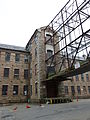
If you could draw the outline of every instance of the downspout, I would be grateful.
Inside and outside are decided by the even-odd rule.
[[[37,51],[38,57],[37,55],[38,68],[38,99],[40,99],[40,62],[39,49],[40,45],[39,41],[40,35],[40,30],[38,30],[38,35],[37,40],[38,38],[37,43]]]

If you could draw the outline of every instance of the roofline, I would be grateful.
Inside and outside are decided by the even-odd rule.
[[[30,42],[37,31],[39,32],[39,29],[43,30],[42,29],[44,30],[46,26],[43,27],[41,27],[35,30],[33,34],[29,40],[25,48],[26,49],[29,43]]]
[[[20,52],[29,53],[28,51],[21,50],[17,50],[5,48],[0,48],[1,51],[2,49],[5,50],[16,51]]]
[[[26,49],[29,43],[32,39],[35,34],[38,30],[39,29],[36,29],[31,37],[26,45],[25,49]]]

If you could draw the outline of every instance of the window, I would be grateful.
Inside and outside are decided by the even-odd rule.
[[[1,58],[1,50],[0,52],[0,60]]]
[[[20,54],[16,53],[15,57],[15,61],[18,62],[20,61]]]
[[[28,79],[28,69],[25,69],[24,72],[24,79]]]
[[[30,86],[31,94],[32,96],[32,85]]]
[[[2,88],[2,95],[7,95],[8,91],[8,85],[3,85]]]
[[[35,75],[37,75],[37,63],[35,66]]]
[[[37,57],[37,46],[35,49],[35,57]]]
[[[29,46],[29,52],[32,48],[32,41],[30,41]]]
[[[30,78],[32,78],[32,69],[30,69]]]
[[[24,58],[24,63],[28,63],[28,55],[25,55]]]
[[[35,84],[35,94],[37,94],[38,93],[37,89],[38,85],[37,81]]]
[[[90,75],[86,74],[86,80],[89,81],[89,76]]]
[[[9,77],[9,68],[4,68],[4,77]]]
[[[37,44],[38,38],[36,34],[34,37],[35,44]]]
[[[10,53],[6,52],[5,57],[5,61],[10,61]]]
[[[46,34],[46,38],[47,44],[51,44],[51,46],[53,42],[52,41],[52,36],[50,34]]]
[[[86,88],[86,86],[83,86],[83,93],[86,94],[87,93]]]
[[[47,73],[49,76],[55,73],[55,66],[47,66]]]
[[[26,50],[29,51],[32,49],[32,41],[30,40],[28,45],[26,46]]]
[[[75,81],[74,80],[73,76],[71,79],[71,82]]]
[[[65,94],[68,94],[68,86],[65,86]]]
[[[75,94],[75,90],[74,86],[71,86],[71,91],[73,96]]]
[[[14,78],[17,78],[18,80],[19,76],[19,69],[14,69]]]
[[[24,85],[23,91],[25,96],[28,95],[28,85]]]
[[[13,88],[13,95],[18,95],[18,85],[14,85]]]
[[[80,86],[77,86],[77,91],[80,96],[81,92]]]
[[[90,95],[90,86],[88,86],[88,91]]]
[[[47,50],[47,58],[51,57],[53,55],[53,51],[51,50]]]
[[[30,56],[30,64],[32,61],[32,53]]]
[[[1,50],[0,52],[0,62],[1,60]]]
[[[81,80],[84,81],[84,74],[81,74]]]
[[[75,76],[77,82],[78,80],[79,82],[79,78],[78,75]]]

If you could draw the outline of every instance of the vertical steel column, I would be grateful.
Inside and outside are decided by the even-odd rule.
[[[66,49],[67,59],[68,63],[68,67],[70,67],[69,62],[68,53],[67,46],[66,37],[65,37],[65,41]],[[62,10],[61,12],[63,24],[63,28],[64,36],[67,36],[65,34],[65,33],[64,20]]]
[[[78,0],[75,0],[77,9],[77,12],[79,17],[80,27],[81,25],[82,36],[83,38],[83,33],[84,35],[82,24],[80,15],[78,6],[77,1]],[[79,47],[82,41],[82,37],[79,43],[77,50],[76,48],[76,53],[74,57],[73,61],[71,65],[71,69],[72,68],[75,61],[75,59],[79,49]]]

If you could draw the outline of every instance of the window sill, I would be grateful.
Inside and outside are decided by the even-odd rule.
[[[7,97],[9,95],[2,95],[3,97]]]

